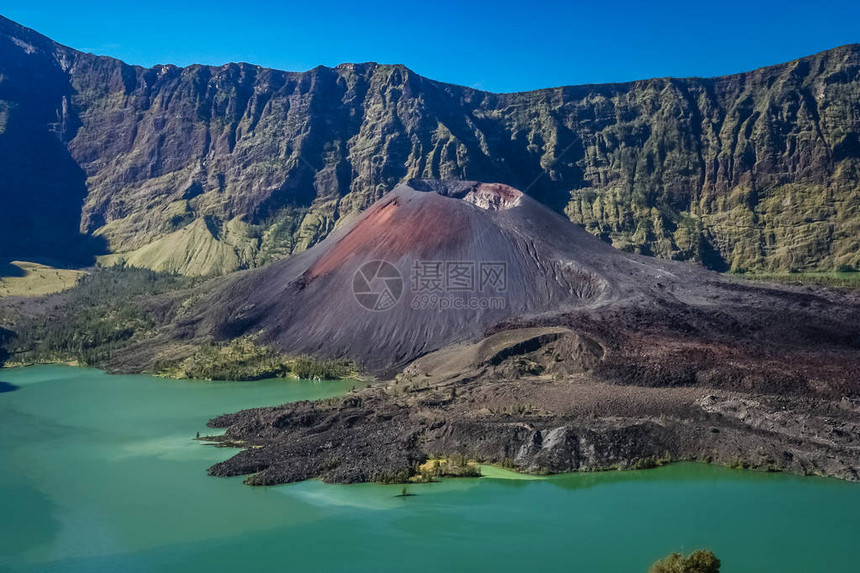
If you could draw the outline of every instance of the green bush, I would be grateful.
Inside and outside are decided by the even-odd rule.
[[[424,482],[430,482],[439,477],[481,477],[481,468],[475,461],[471,460],[466,456],[462,454],[453,454],[445,458],[434,456],[422,464],[415,463],[413,481]]]
[[[307,379],[339,379],[348,377],[352,375],[354,369],[352,365],[349,361],[341,360],[330,360],[318,359],[314,357],[305,355],[297,357],[292,361],[291,368],[292,372],[300,378]]]
[[[649,569],[649,573],[719,573],[721,564],[719,559],[710,551],[704,550],[697,550],[686,557],[678,553],[673,553],[653,564]]]
[[[409,469],[405,468],[395,469],[380,470],[372,476],[372,481],[378,483],[387,485],[394,484],[400,484],[408,482],[409,479],[412,474]]]

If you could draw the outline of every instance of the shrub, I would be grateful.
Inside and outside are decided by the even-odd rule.
[[[653,564],[649,569],[649,573],[719,573],[721,564],[719,559],[710,551],[704,550],[697,550],[686,557],[678,553],[673,553]]]
[[[381,470],[372,476],[372,481],[375,482],[387,485],[394,484],[400,484],[408,482],[412,474],[410,470],[406,468],[402,468],[400,469],[391,469]]]
[[[300,378],[307,379],[339,379],[348,377],[354,373],[354,368],[350,362],[343,360],[326,360],[320,359],[310,356],[299,356],[292,361],[291,368],[292,372]]]
[[[461,454],[454,454],[446,458],[435,456],[432,457],[424,463],[415,465],[415,475],[411,481],[430,482],[439,477],[481,477],[481,468],[476,462]]]

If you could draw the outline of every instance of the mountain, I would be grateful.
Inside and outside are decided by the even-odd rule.
[[[432,81],[400,65],[347,64],[295,74],[246,64],[141,67],[67,48],[9,20],[0,21],[0,256],[41,256],[77,260],[102,254],[105,262],[125,260],[136,265],[191,274],[216,274],[259,265],[303,251],[329,234],[341,220],[370,205],[405,179],[422,177],[493,181],[515,186],[620,249],[667,258],[697,260],[717,270],[803,270],[857,267],[860,255],[860,45],[845,46],[785,64],[721,78],[657,79],[618,84],[577,86],[499,95]]]
[[[566,355],[545,365],[546,356],[528,357],[539,371],[566,373],[568,368],[599,368],[601,379],[641,386],[698,386],[746,391],[790,392],[835,398],[857,392],[855,376],[860,330],[856,292],[820,292],[736,283],[695,265],[626,253],[606,244],[530,197],[507,185],[463,181],[409,180],[343,224],[315,246],[295,256],[262,267],[211,279],[181,292],[141,303],[146,313],[156,321],[122,347],[114,349],[102,365],[122,371],[153,371],[178,363],[206,344],[245,338],[284,355],[352,361],[362,373],[388,379],[409,370],[433,353],[448,353],[430,369],[460,376],[476,368],[473,354],[499,354],[499,363],[520,355],[533,353],[563,332]],[[525,331],[534,335],[517,343],[485,342],[496,336]],[[520,363],[503,377],[518,380]]]
[[[594,237],[540,203],[510,186],[472,182],[409,180],[302,254],[266,266],[211,280],[158,337],[121,351],[112,360],[156,361],[178,347],[190,348],[202,340],[255,336],[257,342],[283,353],[349,359],[383,380],[340,399],[248,410],[215,418],[209,424],[227,431],[211,440],[244,450],[209,470],[215,476],[247,475],[250,484],[275,484],[317,477],[333,482],[429,480],[427,472],[452,460],[482,460],[532,472],[553,472],[615,467],[647,467],[670,460],[695,460],[860,479],[860,459],[854,439],[860,426],[857,371],[860,366],[860,302],[855,291],[833,291],[744,284],[689,264],[621,252]],[[481,263],[503,268],[504,281],[481,285]],[[434,457],[444,461],[425,466]]]
[[[528,195],[505,184],[411,179],[344,221],[316,245],[285,260],[204,280],[128,267],[95,269],[70,290],[37,298],[0,298],[0,350],[15,364],[76,361],[108,370],[236,379],[319,372],[350,361],[367,384],[344,397],[226,414],[209,422],[227,431],[209,439],[244,450],[209,469],[213,475],[247,475],[251,484],[281,483],[316,477],[338,482],[427,480],[436,475],[470,475],[468,460],[479,460],[536,473],[651,466],[679,459],[860,479],[857,437],[860,427],[860,295],[857,290],[778,285],[730,278],[686,262],[662,260],[617,250]]]
[[[594,237],[520,191],[504,185],[473,182],[412,180],[398,187],[306,252],[261,268],[228,277],[197,304],[200,315],[184,317],[182,338],[212,336],[223,340],[260,333],[259,342],[288,353],[350,359],[374,374],[392,375],[422,355],[451,344],[479,340],[487,329],[514,317],[523,319],[553,313],[630,304],[652,304],[667,294],[687,300],[707,296],[713,274],[690,265],[623,253]]]

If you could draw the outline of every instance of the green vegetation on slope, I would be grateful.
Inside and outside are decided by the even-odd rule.
[[[844,272],[821,272],[767,273],[731,273],[727,275],[735,279],[752,280],[756,281],[819,286],[834,288],[845,288],[856,289],[860,288],[860,272],[854,271],[846,271]]]
[[[288,357],[266,346],[258,344],[254,337],[245,336],[228,342],[210,342],[202,345],[190,356],[185,359],[157,365],[155,369],[162,376],[174,378],[208,379],[213,380],[253,380],[265,378],[285,377],[289,375],[306,379],[340,379],[354,375],[355,371],[351,363],[337,360],[323,360],[308,356]]]
[[[252,259],[257,247],[256,241],[251,237],[249,226],[236,219],[228,222],[218,229],[215,222],[200,218],[193,221],[184,227],[168,234],[136,250],[120,255],[108,255],[98,258],[103,265],[122,263],[133,266],[149,268],[157,271],[194,276],[220,275],[253,265]]]
[[[14,366],[41,363],[72,363],[94,366],[104,366],[116,351],[134,343],[144,341],[158,334],[159,328],[176,320],[196,296],[192,287],[199,279],[134,267],[118,265],[99,269],[84,277],[73,287],[64,292],[42,299],[32,299],[31,308],[21,301],[10,301],[0,309],[0,365]],[[192,340],[174,345],[176,358],[163,358],[155,363],[154,370],[164,377],[222,380],[246,380],[291,376],[307,379],[340,379],[354,376],[357,372],[350,361],[320,359],[310,356],[286,356],[267,346],[258,344],[255,337],[246,336],[230,341],[208,341]],[[171,291],[177,295],[161,296]]]
[[[134,340],[144,338],[153,332],[157,325],[152,313],[147,311],[144,304],[149,296],[191,285],[192,280],[181,276],[159,273],[146,269],[113,266],[85,276],[72,288],[48,301],[49,308],[42,312],[11,319],[11,330],[15,333],[6,344],[9,355],[9,364],[27,364],[47,362],[76,362],[87,365],[97,365],[108,359],[114,351],[125,346]]]
[[[159,327],[174,321],[195,295],[190,288],[197,280],[175,274],[161,273],[146,269],[118,265],[100,269],[84,277],[73,287],[63,293],[35,302],[37,310],[32,312],[8,304],[0,310],[0,348],[8,366],[58,362],[100,366],[109,361],[114,352],[136,342],[140,342],[157,335]],[[163,359],[155,364],[155,371],[165,377],[222,380],[246,380],[290,376],[307,379],[340,379],[355,376],[355,366],[349,361],[320,359],[310,356],[286,356],[271,348],[257,343],[255,337],[246,336],[230,341],[187,341],[189,349],[179,349],[180,358]],[[154,296],[176,290],[178,296]]]

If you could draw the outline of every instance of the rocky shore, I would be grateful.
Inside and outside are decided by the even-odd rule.
[[[739,319],[736,342],[718,341],[717,328],[692,338],[681,331],[700,326],[693,318],[679,332],[665,313],[662,321],[646,320],[637,329],[630,315],[622,312],[611,315],[567,317],[567,322],[578,324],[578,332],[566,326],[537,326],[502,330],[473,345],[456,345],[418,359],[393,380],[323,402],[305,402],[222,415],[210,421],[211,427],[226,428],[225,435],[211,438],[220,444],[244,448],[235,456],[210,468],[214,476],[248,475],[247,484],[258,485],[278,484],[319,477],[328,482],[407,481],[429,457],[456,455],[529,473],[547,473],[647,468],[673,461],[693,460],[759,470],[833,476],[849,480],[860,480],[860,400],[856,393],[857,352],[837,348],[788,351],[778,337],[750,336]]]
[[[431,457],[458,454],[483,463],[497,464],[528,473],[543,473],[647,468],[672,461],[693,460],[760,470],[825,475],[856,481],[860,475],[860,406],[855,402],[810,401],[789,409],[775,396],[746,396],[729,392],[702,394],[686,389],[645,392],[627,387],[533,380],[546,399],[561,392],[590,412],[584,414],[573,409],[548,412],[519,402],[492,409],[478,397],[491,389],[477,381],[460,388],[454,399],[450,389],[439,388],[409,395],[378,389],[362,391],[325,403],[300,403],[281,407],[250,410],[213,419],[209,425],[228,429],[225,435],[212,440],[245,448],[234,457],[210,468],[211,476],[249,475],[248,484],[269,485],[320,477],[327,482],[404,481],[417,473],[417,466]]]

